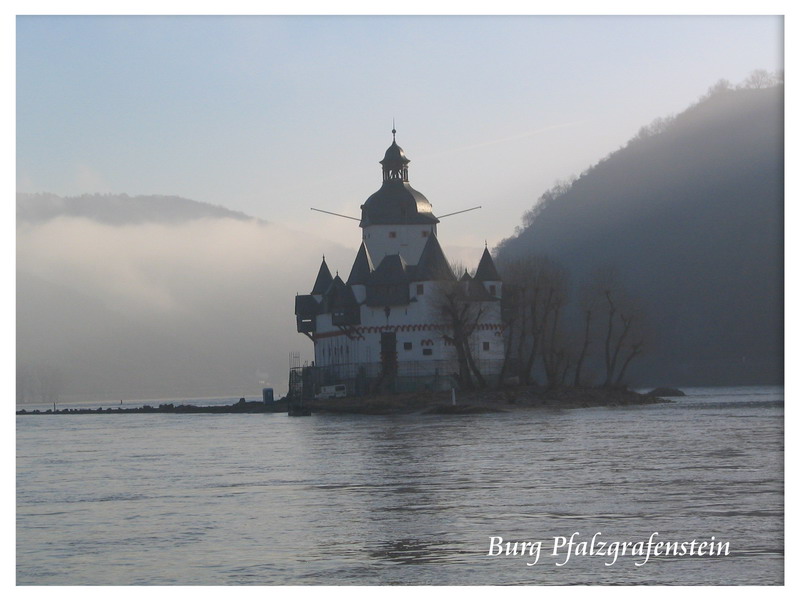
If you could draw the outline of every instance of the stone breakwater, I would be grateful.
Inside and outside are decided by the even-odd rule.
[[[467,414],[496,412],[547,407],[565,409],[612,406],[644,405],[671,402],[666,399],[637,393],[629,390],[598,388],[566,388],[551,390],[530,386],[488,390],[480,390],[468,392],[456,392],[456,405],[452,404],[452,392],[425,392],[402,394],[369,396],[364,398],[340,398],[311,401],[308,406],[313,413],[371,414],[394,414],[413,413],[436,414]]]
[[[24,409],[16,411],[16,415],[42,415],[51,414],[55,415],[92,414],[137,414],[160,413],[195,414],[221,414],[246,413],[286,412],[287,408],[286,401],[282,399],[270,404],[257,401],[246,401],[242,399],[236,403],[229,405],[201,406],[178,404],[161,404],[155,407],[147,405],[139,407],[122,407],[89,409],[85,408],[79,408],[49,409],[45,411],[37,410],[29,411]]]
[[[671,401],[656,396],[641,394],[628,390],[597,388],[566,388],[551,390],[530,386],[456,393],[456,405],[452,403],[452,392],[425,392],[378,395],[354,398],[338,398],[310,401],[305,405],[312,413],[325,414],[475,414],[539,408],[554,408],[569,409],[608,406],[624,406],[663,403]],[[17,415],[129,414],[165,413],[176,414],[221,414],[287,412],[287,402],[285,398],[271,404],[241,399],[236,404],[217,406],[197,406],[185,404],[161,404],[157,406],[123,407],[89,409],[69,408],[41,411],[17,410]]]

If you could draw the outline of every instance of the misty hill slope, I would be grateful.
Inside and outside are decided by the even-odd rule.
[[[778,383],[782,381],[783,273],[783,86],[765,89],[746,89],[721,91],[691,107],[653,135],[639,136],[580,177],[568,190],[535,208],[528,217],[529,225],[499,245],[500,259],[525,254],[547,254],[565,264],[576,284],[595,268],[612,265],[618,269],[627,286],[640,297],[647,310],[653,334],[647,354],[631,371],[632,379],[645,383],[713,384]]]
[[[177,224],[204,218],[231,218],[241,220],[248,220],[252,218],[240,212],[232,211],[223,207],[195,201],[175,196],[129,196],[125,194],[86,194],[75,197],[62,197],[52,194],[35,194],[17,193],[17,222],[42,223],[61,216],[83,218],[112,225],[127,225],[149,223]]]
[[[305,231],[297,231],[210,205],[174,197],[83,196],[76,199],[20,194],[16,241],[17,367],[31,391],[22,399],[41,402],[43,380],[57,381],[59,395],[110,399],[255,395],[263,385],[274,386],[279,394],[286,392],[288,352],[311,352],[311,343],[295,331],[294,295],[311,291],[323,253],[334,268],[349,268],[355,251]]]

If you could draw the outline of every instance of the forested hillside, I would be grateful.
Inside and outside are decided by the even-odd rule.
[[[524,218],[523,228],[497,248],[500,263],[519,256],[546,255],[562,264],[569,273],[573,294],[598,268],[613,267],[646,311],[649,332],[644,354],[630,368],[631,383],[696,385],[778,383],[782,381],[783,275],[783,86],[737,89],[719,84],[703,99],[676,117],[657,121],[624,146],[569,184],[562,184],[545,194]]]

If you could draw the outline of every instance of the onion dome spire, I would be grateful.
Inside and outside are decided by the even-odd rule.
[[[393,129],[393,140],[381,162],[383,174],[383,181],[380,189],[369,197],[361,207],[362,211],[361,227],[379,225],[435,224],[439,222],[432,212],[432,206],[424,195],[411,187],[408,181],[408,166],[409,160],[394,139],[397,130]]]
[[[410,161],[405,155],[403,150],[396,142],[396,130],[393,122],[393,127],[392,131],[393,139],[392,143],[386,152],[384,158],[379,162],[382,166],[383,176],[383,181],[397,180],[405,182],[408,182],[408,164]]]

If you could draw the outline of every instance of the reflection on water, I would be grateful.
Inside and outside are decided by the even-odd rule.
[[[242,415],[130,415],[17,417],[17,572],[19,584],[580,584],[623,583],[698,584],[775,584],[783,581],[783,391],[775,388],[696,389],[673,404],[623,408],[526,411],[502,414],[447,416],[315,416],[295,420],[280,414]],[[573,556],[563,567],[549,554],[532,567],[520,556],[487,557],[491,535],[509,540],[542,541],[546,550],[556,536],[589,538],[598,531],[606,541],[644,541],[656,530],[664,541],[718,540],[730,542],[731,556],[652,558],[641,568],[628,556],[607,567],[600,556]]]

